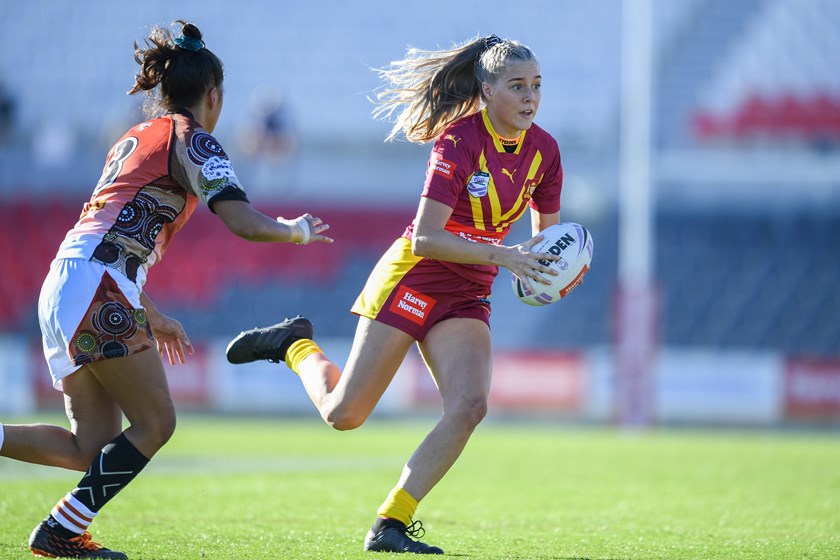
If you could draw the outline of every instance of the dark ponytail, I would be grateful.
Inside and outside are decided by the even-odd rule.
[[[140,66],[140,71],[135,77],[135,84],[128,93],[146,92],[149,98],[144,110],[147,116],[151,117],[183,107],[193,107],[211,87],[221,87],[224,77],[222,64],[219,58],[204,46],[201,32],[194,24],[181,20],[175,21],[182,26],[181,35],[175,39],[169,29],[155,27],[144,41],[146,49],[134,42],[135,60]]]

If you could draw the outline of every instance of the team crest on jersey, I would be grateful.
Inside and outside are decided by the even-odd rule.
[[[480,171],[477,171],[471,176],[467,185],[467,190],[471,196],[478,198],[486,195],[487,194],[490,177],[489,173]]]
[[[190,139],[187,151],[189,157],[191,161],[198,165],[202,165],[214,156],[218,158],[228,158],[221,146],[213,136],[205,132],[196,132]]]
[[[529,184],[523,198],[526,200],[528,200],[532,198],[534,192],[538,185],[538,183],[534,181]]]

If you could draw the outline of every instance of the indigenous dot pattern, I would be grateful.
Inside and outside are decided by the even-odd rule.
[[[165,226],[173,222],[184,208],[186,201],[184,195],[152,185],[149,185],[137,192],[134,199],[126,203],[121,210],[117,219],[94,252],[91,260],[95,261],[120,271],[133,281],[137,280],[137,272],[141,265],[146,262],[150,253],[154,250],[156,238]]]
[[[82,322],[73,337],[69,352],[75,366],[79,366],[103,359],[126,356],[152,347],[155,342],[144,310],[133,308],[110,275],[105,273]]]

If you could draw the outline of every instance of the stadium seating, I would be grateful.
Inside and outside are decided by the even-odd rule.
[[[164,25],[193,12],[212,49],[225,61],[228,102],[218,128],[223,138],[233,138],[252,116],[252,95],[268,87],[285,93],[299,132],[306,137],[331,137],[337,134],[380,141],[386,129],[368,117],[373,106],[368,100],[379,83],[371,68],[382,67],[403,54],[407,46],[432,49],[468,39],[480,33],[497,33],[521,39],[535,49],[547,74],[551,74],[564,101],[543,107],[543,120],[554,128],[568,129],[576,135],[602,133],[610,126],[618,81],[616,49],[619,43],[620,13],[609,0],[585,3],[567,2],[561,8],[549,1],[531,7],[544,17],[522,19],[515,4],[493,6],[493,29],[483,28],[474,16],[475,6],[447,6],[446,17],[420,3],[408,3],[396,11],[388,1],[371,0],[364,9],[352,4],[336,3],[325,10],[319,3],[257,3],[231,17],[227,10],[202,10],[202,4],[194,1],[174,5],[167,0],[150,0],[141,6],[127,7],[117,3],[84,10],[58,4],[45,11],[37,2],[0,7],[0,31],[13,38],[22,30],[43,27],[66,29],[64,33],[40,37],[37,51],[32,49],[27,35],[8,41],[0,55],[0,68],[17,68],[7,80],[13,92],[27,91],[27,102],[20,105],[20,121],[23,126],[38,126],[47,108],[53,121],[63,118],[85,138],[100,137],[123,125],[142,100],[125,96],[137,67],[130,54],[133,41],[140,40],[152,24]],[[75,87],[57,97],[43,84],[43,75],[28,77],[26,68],[56,68],[55,80],[72,79]],[[69,39],[78,49],[98,53],[70,70],[65,43]],[[556,47],[555,36],[584,47],[573,53]],[[697,0],[672,0],[666,13],[679,14],[679,7]],[[253,33],[268,21],[272,22],[272,33]],[[242,36],[249,36],[248,48],[242,48]],[[312,26],[318,26],[317,39],[313,39]],[[99,30],[94,34],[84,32],[85,27]]]
[[[836,355],[840,350],[840,291],[840,269],[833,265],[840,250],[840,222],[834,214],[695,214],[671,210],[657,215],[655,249],[658,298],[662,301],[661,339],[667,345],[729,349],[779,349],[812,355]],[[355,329],[355,319],[348,310],[380,254],[412,218],[409,209],[318,208],[318,213],[332,224],[331,232],[340,242],[332,245],[298,246],[248,243],[229,234],[213,214],[201,209],[176,237],[163,261],[154,268],[146,289],[164,310],[181,319],[194,338],[229,335],[232,331],[275,322],[300,312],[312,318],[321,337],[349,337]],[[497,347],[585,347],[609,344],[612,339],[611,320],[616,283],[616,217],[611,214],[589,225],[597,244],[591,273],[569,298],[548,308],[527,308],[512,296],[508,272],[502,270],[493,289],[493,336]],[[75,218],[77,204],[54,202],[45,211],[38,203],[20,200],[0,207],[0,258],[6,265],[0,290],[0,331],[37,334],[35,310],[40,283],[64,230]],[[511,234],[524,238],[524,229]]]
[[[267,214],[291,216],[308,209],[324,215],[339,242],[332,246],[299,247],[250,244],[229,234],[214,215],[200,209],[152,273],[147,290],[160,305],[183,321],[194,337],[219,336],[300,312],[310,316],[323,336],[350,336],[356,322],[348,309],[382,251],[412,218],[422,169],[389,154],[409,151],[399,144],[375,152],[387,127],[368,118],[371,106],[366,97],[377,83],[369,69],[401,54],[406,45],[432,48],[479,32],[469,7],[450,5],[451,17],[437,18],[424,4],[408,5],[397,15],[386,0],[373,0],[367,13],[339,3],[328,18],[315,3],[267,3],[232,18],[223,10],[201,10],[200,25],[226,62],[228,99],[218,132],[237,167],[236,134],[250,116],[250,96],[264,86],[285,90],[302,140],[295,185],[274,194],[262,208]],[[145,31],[145,25],[183,17],[183,8],[165,0],[153,0],[128,8],[116,2],[90,8],[60,3],[45,11],[41,2],[0,3],[0,27],[10,39],[0,53],[0,67],[16,69],[2,78],[19,97],[19,125],[30,135],[43,119],[67,119],[85,152],[76,154],[67,168],[45,169],[34,166],[26,133],[21,144],[0,154],[0,263],[0,331],[36,336],[35,306],[41,281],[57,246],[95,182],[108,138],[137,112],[136,101],[124,95],[136,68],[126,48]],[[840,2],[833,0],[671,0],[655,3],[657,147],[661,150],[719,148],[725,162],[751,147],[783,146],[769,155],[840,146],[840,32]],[[840,355],[840,270],[833,264],[840,249],[840,219],[833,208],[809,207],[806,195],[795,208],[780,208],[769,189],[803,190],[793,171],[786,185],[739,182],[740,190],[756,193],[737,208],[662,207],[657,212],[654,250],[662,342],[671,346],[774,350],[811,355]],[[536,49],[547,81],[538,122],[559,138],[569,179],[576,179],[606,199],[616,190],[621,16],[612,0],[541,3],[541,18],[504,17],[522,9],[512,3],[496,12],[503,34],[520,37]],[[587,224],[596,241],[592,272],[568,300],[544,309],[524,308],[510,293],[508,274],[503,270],[493,290],[493,336],[497,347],[576,347],[610,345],[613,300],[616,288],[617,232],[614,200],[606,200],[604,213]],[[240,38],[266,21],[276,24],[271,34],[252,34],[245,49]],[[41,34],[34,50],[26,30],[63,28],[64,32]],[[303,21],[319,24],[318,43]],[[74,83],[56,98],[55,83]],[[248,166],[243,164],[239,176],[250,186]],[[71,59],[71,52],[97,53],[80,60]],[[659,185],[657,195],[665,199],[672,187]],[[399,197],[411,204],[381,208]],[[824,181],[819,188],[836,190],[836,182]],[[811,177],[808,160],[798,176]]]
[[[376,259],[389,239],[400,234],[413,215],[410,211],[364,208],[352,211],[324,208],[322,217],[331,225],[330,233],[343,241],[337,245],[315,244],[305,247],[287,244],[249,243],[227,232],[222,222],[205,208],[199,208],[185,228],[175,237],[163,258],[153,269],[146,287],[157,303],[178,308],[207,308],[230,285],[250,286],[280,282],[304,285],[326,285],[334,283],[347,264],[358,258]],[[0,257],[6,265],[0,292],[0,329],[14,330],[28,314],[34,314],[40,284],[64,235],[76,220],[80,206],[76,202],[56,200],[44,204],[34,200],[19,199],[0,206]],[[285,206],[259,208],[269,215],[297,216],[305,209]]]
[[[699,109],[693,116],[693,129],[698,138],[705,141],[720,139],[732,139],[740,141],[750,141],[819,142],[835,144],[840,143],[840,96],[834,97],[826,93],[819,93],[806,98],[788,94],[772,98],[753,95],[744,100],[731,114],[719,115]]]
[[[829,0],[787,0],[768,3],[752,17],[729,51],[719,55],[713,78],[702,87],[698,105],[689,116],[692,134],[702,142],[732,140],[740,142],[774,142],[831,145],[840,144],[840,78],[835,70],[840,48],[836,22],[840,20],[840,4]]]

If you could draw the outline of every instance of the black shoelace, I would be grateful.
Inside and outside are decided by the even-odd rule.
[[[422,525],[422,522],[418,520],[419,521],[413,521],[410,525],[406,526],[405,530],[406,534],[416,539],[422,538],[425,534],[425,530]]]

